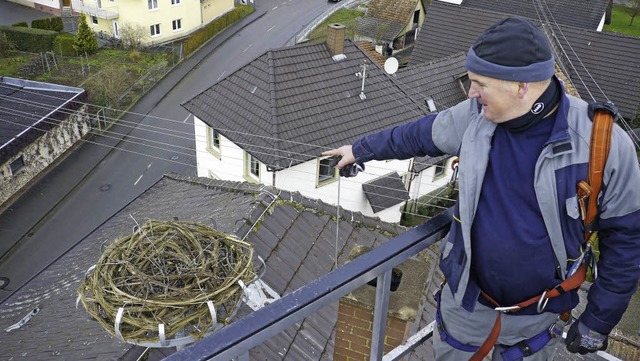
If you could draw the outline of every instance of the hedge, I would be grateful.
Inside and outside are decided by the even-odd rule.
[[[20,22],[18,22],[11,25],[11,26],[18,27],[29,27],[28,23],[24,21]]]
[[[238,5],[231,11],[226,13],[192,34],[189,38],[184,41],[184,54],[187,55],[199,48],[203,44],[230,25],[245,17],[254,11],[253,7],[245,5]]]
[[[61,17],[55,17],[53,18],[36,19],[32,21],[31,26],[33,28],[56,31],[56,32],[60,32],[64,30],[64,24]]]
[[[54,52],[57,54],[72,56],[77,55],[73,46],[75,38],[73,34],[67,33],[61,33],[54,39]]]
[[[40,52],[53,50],[53,45],[55,38],[58,34],[58,33],[54,31],[37,29],[20,27],[0,26],[0,32],[4,33],[9,41],[16,45],[17,50],[32,52]]]

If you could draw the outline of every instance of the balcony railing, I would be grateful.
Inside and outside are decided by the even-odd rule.
[[[222,360],[227,361],[231,359],[248,360],[249,350],[267,340],[326,306],[331,304],[377,277],[377,282],[372,339],[370,352],[371,360],[382,360],[392,269],[444,237],[450,225],[450,215],[448,211],[408,231],[305,286],[207,336],[196,343],[165,358],[169,361],[188,360]],[[404,344],[385,355],[384,361],[398,360],[423,342],[431,337],[433,332],[433,322],[413,336]]]
[[[119,13],[117,5],[113,5],[103,6],[103,1],[97,0],[98,1],[84,0],[72,0],[72,7],[75,12],[83,13],[89,15],[95,16],[102,19],[110,20],[119,18]],[[105,3],[108,0],[104,0]]]

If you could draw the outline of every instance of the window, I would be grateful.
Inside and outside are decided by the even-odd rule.
[[[22,154],[21,156],[17,158],[10,163],[10,170],[12,174],[13,175],[14,175],[22,169],[25,165],[24,160]]]
[[[434,175],[434,180],[438,179],[445,175],[446,171],[446,166],[447,160],[444,160],[435,164]]]
[[[158,0],[148,0],[148,8],[149,10],[153,10],[158,9]]]
[[[155,36],[160,35],[160,24],[155,24],[150,26],[150,32],[151,36]]]
[[[171,4],[174,5],[179,5],[181,2],[181,0],[171,0]]]
[[[317,182],[317,186],[321,186],[332,182],[337,180],[337,170],[332,166],[331,162],[331,158],[327,158],[318,160]]]
[[[215,156],[220,159],[221,153],[220,155],[220,150],[221,136],[219,132],[213,128],[207,127],[207,150]]]
[[[181,28],[181,19],[177,19],[172,21],[172,27],[174,31],[182,29]]]
[[[98,19],[97,17],[92,15],[91,18],[92,24],[97,25],[98,25]]]
[[[471,83],[468,77],[468,74],[466,73],[463,74],[457,77],[458,83],[462,90],[467,95],[470,89]]]
[[[250,154],[245,152],[245,179],[252,182],[259,182],[260,178],[260,163],[255,157]]]

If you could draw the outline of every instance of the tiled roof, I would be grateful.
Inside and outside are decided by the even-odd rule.
[[[44,133],[56,125],[58,121],[67,117],[66,111],[53,112],[61,107],[68,107],[70,100],[84,93],[84,89],[5,77],[0,77],[0,164],[2,164]],[[78,108],[75,104],[72,109]]]
[[[397,172],[392,172],[362,184],[362,187],[366,197],[370,204],[374,213],[376,213],[391,207],[409,199],[409,194],[403,183],[401,178]]]
[[[499,13],[472,9],[438,1],[431,1],[426,10],[426,17],[415,43],[410,62],[411,66],[446,57],[459,52],[467,53],[469,48],[480,34],[488,27],[499,20],[504,19],[508,15]]]
[[[441,162],[451,157],[451,155],[442,155],[444,156],[432,157],[427,156],[423,157],[416,157],[414,161],[414,172],[420,172]]]
[[[413,16],[419,0],[371,0],[368,6],[366,15],[357,19],[357,24],[355,30],[356,34],[360,34],[369,37],[386,41],[393,41],[407,25],[413,21]]]
[[[370,0],[367,11],[367,16],[374,17],[380,19],[384,19],[399,23],[405,26],[413,19],[414,12],[420,0]]]
[[[611,32],[599,32],[563,26],[554,30],[556,40],[568,55],[570,62],[566,62],[566,55],[563,56],[564,73],[569,77],[582,99],[591,102],[593,96],[598,101],[606,101],[603,93],[616,104],[621,114],[628,120],[635,119],[640,105],[640,38]]]
[[[249,232],[246,240],[254,246],[255,252],[265,260],[267,269],[262,279],[280,294],[285,294],[333,270],[337,246],[338,264],[344,264],[351,249],[356,245],[374,247],[403,231],[400,227],[344,210],[340,211],[340,238],[336,240],[336,208],[317,200],[310,200],[299,195],[257,185],[183,176],[173,174],[165,176],[43,271],[0,305],[0,329],[4,330],[36,307],[41,311],[19,329],[4,333],[0,341],[3,359],[52,360],[118,360],[131,346],[112,337],[81,308],[75,309],[76,292],[86,270],[98,260],[105,244],[131,232],[135,224],[132,217],[141,224],[147,219],[192,221],[210,225],[226,233],[242,238]],[[337,317],[337,304],[322,310],[252,350],[253,359],[279,360],[284,359],[307,360],[331,359],[332,351],[331,337]],[[238,317],[251,311],[247,306],[243,306]]]
[[[397,74],[397,78],[399,82],[406,86],[408,93],[413,97],[415,101],[424,104],[427,98],[432,98],[436,106],[436,111],[440,111],[450,107],[466,99],[467,97],[466,93],[457,79],[466,73],[465,61],[466,57],[465,53],[460,52],[449,56],[423,63],[416,64],[399,70]]]
[[[370,16],[365,16],[356,18],[356,24],[354,31],[356,34],[387,42],[393,41],[407,25],[407,23],[399,23],[386,19],[382,19]]]
[[[344,54],[346,59],[338,61],[333,60],[325,43],[306,44],[269,51],[215,84],[205,91],[183,104],[187,110],[257,158],[261,162],[277,170],[315,158],[325,149],[351,143],[359,136],[418,118],[426,113],[425,107],[409,100],[406,93],[377,65],[348,38],[345,42]],[[364,91],[366,99],[360,99],[362,80],[356,76],[365,60],[369,63]]]
[[[593,101],[589,92],[599,101],[605,100],[599,88],[617,105],[622,115],[629,120],[635,118],[640,102],[640,38],[608,32],[600,32],[561,25],[549,27],[555,35],[554,43],[561,45],[555,47],[568,53],[573,66],[565,61],[567,56],[563,56],[564,71],[569,77],[582,98],[588,101]],[[508,16],[507,14],[474,9],[433,1],[427,9],[427,16],[413,50],[411,62],[414,65],[440,58],[462,51],[466,53],[479,34],[492,24]],[[597,87],[591,78],[597,82]],[[589,70],[587,72],[582,64]]]
[[[545,14],[549,22],[572,26],[596,31],[608,7],[610,0],[590,0],[586,2],[583,0],[546,0],[542,1],[532,0],[463,0],[461,6],[467,8],[484,10],[511,14],[523,17],[538,19],[545,19]]]

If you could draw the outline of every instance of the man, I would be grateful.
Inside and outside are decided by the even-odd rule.
[[[494,359],[548,360],[552,358],[564,324],[557,315],[575,308],[578,302],[577,290],[571,291],[514,312],[509,307],[558,286],[579,258],[584,245],[583,227],[576,194],[576,183],[587,179],[591,126],[587,102],[565,94],[562,83],[554,76],[554,60],[550,45],[542,31],[524,19],[509,18],[495,24],[481,34],[469,51],[466,64],[471,85],[467,100],[436,115],[429,115],[416,121],[360,138],[351,145],[328,151],[324,155],[341,156],[338,169],[372,160],[409,158],[413,156],[459,154],[459,194],[450,231],[441,248],[440,268],[447,280],[439,296],[438,334],[433,341],[437,360],[479,359],[483,356],[478,349],[487,339],[500,314],[501,326],[493,354]],[[568,331],[567,350],[584,354],[606,348],[608,334],[621,318],[638,284],[640,273],[640,172],[633,144],[621,128],[615,125],[599,205],[600,217],[597,225],[600,237],[599,275],[590,289],[586,309]]]

